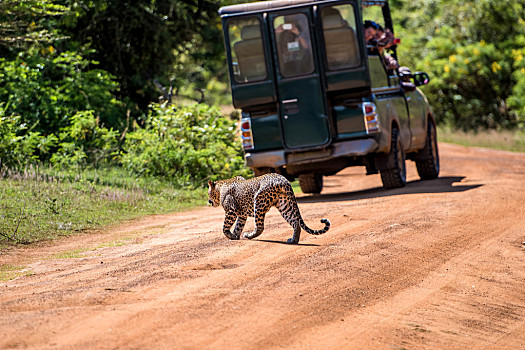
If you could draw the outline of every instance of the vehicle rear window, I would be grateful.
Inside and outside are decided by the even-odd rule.
[[[234,79],[237,82],[250,82],[264,80],[267,76],[267,72],[261,32],[261,24],[259,18],[254,17],[229,21],[228,29]]]
[[[290,14],[292,15],[279,16],[274,19],[274,28],[277,48],[279,59],[279,64],[280,72],[283,77],[291,77],[313,73],[314,71],[314,64],[308,19],[305,14]]]
[[[336,6],[324,7],[321,11],[321,15],[327,63],[329,70],[338,70],[353,67],[359,65],[361,61],[357,38],[357,34],[355,15],[354,9],[352,5],[346,4]]]

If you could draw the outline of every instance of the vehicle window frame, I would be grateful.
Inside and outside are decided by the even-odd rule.
[[[237,84],[246,84],[263,81],[269,79],[270,71],[268,67],[268,59],[267,50],[264,38],[264,32],[263,28],[264,22],[259,16],[253,15],[255,16],[245,16],[237,18],[232,18],[226,23],[227,27],[228,43],[228,49],[230,57],[230,65],[231,69],[232,83]],[[249,75],[243,75],[239,62],[239,56],[235,49],[236,44],[246,39],[242,39],[242,28],[238,32],[239,39],[235,40],[232,40],[232,33],[231,29],[232,25],[237,22],[239,27],[242,22],[248,23],[250,21],[258,23],[245,25],[242,27],[252,26],[258,26],[259,32],[259,37],[257,38],[247,39],[249,40],[259,39],[261,51],[258,57],[263,59],[260,67],[264,68],[264,77],[261,70],[261,76],[253,79],[246,78]],[[239,74],[235,74],[238,70]]]
[[[336,3],[336,4],[324,6],[320,8],[318,18],[321,25],[322,31],[321,35],[323,40],[323,45],[325,57],[325,61],[324,63],[327,71],[332,72],[355,69],[362,66],[364,58],[360,46],[360,40],[359,36],[362,35],[361,30],[357,27],[360,25],[359,21],[359,17],[356,11],[354,4],[348,3]],[[353,29],[353,39],[355,43],[355,49],[354,53],[357,58],[354,64],[349,65],[331,66],[329,60],[329,50],[327,50],[327,46],[326,29],[323,17],[323,12],[329,9],[333,9],[338,10],[342,20],[349,26],[341,28],[349,28]],[[351,18],[344,18],[338,8],[344,7],[342,6],[346,6],[350,7],[350,13],[352,14],[351,23],[347,21]]]

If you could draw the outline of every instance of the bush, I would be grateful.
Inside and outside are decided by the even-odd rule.
[[[208,179],[214,180],[239,175],[249,175],[249,170],[244,165],[243,152],[237,137],[238,130],[236,122],[220,115],[218,109],[202,104],[184,107],[165,106],[154,104],[146,120],[144,128],[128,133],[123,147],[122,164],[135,173],[142,176],[154,176],[166,179],[178,186],[201,185]]]
[[[62,168],[69,168],[72,166],[81,166],[85,167],[89,164],[95,168],[112,163],[118,156],[118,132],[110,128],[106,128],[100,125],[99,119],[95,117],[94,111],[79,111],[71,119],[71,124],[63,128],[59,135],[59,149],[52,156],[50,160],[52,164],[57,165]]]
[[[123,104],[115,99],[114,94],[118,89],[118,85],[107,71],[89,68],[97,62],[86,60],[79,52],[63,52],[58,54],[52,46],[40,49],[34,48],[24,52],[20,52],[14,60],[7,60],[0,57],[0,102],[8,103],[5,111],[5,115],[16,114],[33,130],[45,134],[54,133],[69,124],[69,119],[79,111],[86,110],[94,110],[102,122],[109,126],[120,127],[125,115]]]
[[[22,122],[21,117],[17,115],[6,115],[6,108],[4,104],[0,104],[0,168],[22,168],[34,161],[38,160],[38,154],[45,154],[56,144],[56,137],[52,135],[45,137],[38,132],[28,131],[26,124]]]

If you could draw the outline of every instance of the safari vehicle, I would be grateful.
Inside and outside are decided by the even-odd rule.
[[[404,76],[397,70],[388,70],[378,48],[365,42],[362,9],[371,6],[380,6],[385,26],[394,33],[388,1],[330,0],[277,0],[227,6],[220,9],[231,82],[233,105],[242,111],[241,130],[246,162],[256,175],[272,172],[280,173],[291,180],[297,178],[303,193],[321,193],[324,176],[332,175],[349,166],[365,166],[368,174],[380,174],[385,189],[406,186],[405,158],[415,161],[420,179],[434,179],[439,175],[439,157],[434,116],[424,95],[416,86],[428,83],[428,76],[424,71]]]

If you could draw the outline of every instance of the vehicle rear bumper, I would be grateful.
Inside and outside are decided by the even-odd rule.
[[[274,168],[278,168],[285,165],[314,163],[320,161],[324,161],[340,157],[363,156],[373,152],[378,148],[378,143],[373,139],[363,139],[359,140],[346,141],[335,143],[328,147],[320,150],[306,151],[299,151],[293,152],[282,150],[278,150],[256,153],[246,153],[245,157],[247,166],[253,168],[261,168],[265,167]]]

